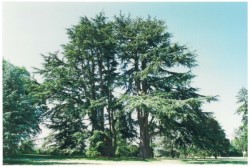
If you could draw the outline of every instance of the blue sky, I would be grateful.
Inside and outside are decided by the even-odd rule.
[[[31,67],[40,67],[42,62],[42,58],[40,54],[45,54],[56,51],[61,49],[60,45],[67,43],[66,29],[78,23],[80,17],[85,16],[92,17],[103,10],[108,17],[112,18],[116,13],[117,16],[121,10],[125,14],[129,13],[134,17],[140,16],[145,18],[149,15],[165,21],[169,31],[174,35],[172,40],[188,46],[192,50],[196,50],[198,65],[192,72],[197,76],[193,82],[193,86],[200,88],[200,93],[207,95],[220,95],[219,101],[204,105],[204,111],[210,111],[214,112],[217,119],[226,131],[229,138],[232,138],[233,132],[240,124],[241,117],[234,114],[238,106],[237,101],[235,97],[240,88],[247,87],[247,3],[233,2],[228,3],[210,2],[205,3],[191,2],[178,3],[168,2],[133,2],[119,3],[111,2],[101,3],[79,2],[75,3],[67,2],[5,2],[3,5],[3,54],[4,58],[19,66],[24,66],[30,71],[32,71]]]

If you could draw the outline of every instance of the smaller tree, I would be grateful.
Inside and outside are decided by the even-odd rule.
[[[242,124],[235,132],[235,138],[233,141],[233,143],[238,150],[242,151],[243,156],[245,156],[247,154],[248,142],[248,92],[246,88],[242,88],[238,93],[237,97],[236,95],[238,101],[236,102],[241,104],[239,108],[237,109],[236,113],[242,115]]]
[[[247,126],[246,129],[244,129],[241,127],[239,128],[235,131],[235,137],[233,141],[233,144],[236,148],[237,149],[242,152],[242,156],[246,156],[245,155],[247,152],[248,143],[247,140],[248,135],[247,134]]]
[[[41,121],[43,112],[46,108],[43,104],[44,100],[40,99],[32,92],[37,89],[39,84],[33,79],[31,77],[28,71],[24,68],[17,67],[4,60],[3,61],[3,152],[4,156],[8,156],[16,154],[24,141],[28,141],[32,137],[33,137],[40,131],[39,124]]]

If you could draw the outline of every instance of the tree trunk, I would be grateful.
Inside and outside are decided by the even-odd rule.
[[[242,156],[245,157],[246,157],[247,152],[246,151],[242,151]]]
[[[187,157],[186,146],[184,144],[184,154],[186,160]]]
[[[139,156],[143,159],[151,157],[150,140],[149,127],[148,116],[149,116],[148,112],[144,111],[147,109],[143,106],[137,108],[138,119],[140,131],[140,149]],[[141,95],[141,90],[144,95],[147,94],[147,87],[146,82],[145,80],[141,80],[137,78],[135,79],[135,83],[137,91],[137,95]],[[140,72],[138,59],[135,59],[135,70],[137,73],[139,70]],[[143,60],[141,66],[141,70],[144,70],[146,67],[146,62],[147,61]]]
[[[114,112],[112,109],[111,114],[112,126],[113,140],[113,147],[114,154],[115,156],[115,152],[117,147],[117,135],[115,127],[115,121],[113,112]]]
[[[100,98],[101,98],[105,97],[105,93],[103,79],[103,68],[102,63],[103,63],[101,58],[101,54],[98,54],[98,69],[99,73],[100,91],[101,95]],[[100,121],[99,119],[100,123],[100,130],[103,131],[104,131],[104,106],[101,106],[99,115],[100,113],[99,117]]]
[[[215,159],[217,159],[217,153],[214,154]]]
[[[91,61],[91,77],[90,75],[91,79],[90,77],[91,87],[91,96],[92,100],[95,100],[96,98],[96,94],[95,79],[95,64],[93,58]],[[90,118],[92,125],[92,133],[95,130],[99,130],[98,126],[97,115],[97,110],[93,108],[91,110],[91,114]]]
[[[138,113],[138,117],[140,130],[140,157],[144,159],[147,158],[151,157],[150,143],[150,139],[148,123],[148,113],[143,112],[145,111],[140,111],[139,109]]]
[[[111,146],[110,144],[111,150],[111,155],[113,156],[115,155],[116,145],[116,134],[114,122],[114,118],[112,108],[111,110],[109,105],[107,109],[108,114],[109,124],[109,129],[111,144],[110,142]]]

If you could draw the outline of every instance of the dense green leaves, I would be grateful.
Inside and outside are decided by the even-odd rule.
[[[214,97],[207,97],[198,94],[196,88],[191,87],[190,83],[194,76],[191,69],[196,66],[195,53],[191,52],[186,46],[171,42],[171,34],[168,32],[164,22],[160,20],[150,18],[146,19],[140,18],[133,19],[124,15],[120,15],[115,18],[115,22],[117,27],[117,35],[119,39],[119,54],[122,70],[120,76],[123,82],[122,86],[126,93],[118,100],[124,104],[124,111],[133,112],[137,117],[139,127],[140,155],[143,159],[153,155],[150,153],[151,147],[149,142],[154,135],[168,133],[174,130],[180,130],[175,126],[183,119],[190,117],[193,121],[197,121],[201,112],[200,108],[203,103],[212,101],[217,99]],[[185,131],[192,131],[190,128]]]
[[[236,112],[237,112],[237,113],[242,115],[242,122],[244,126],[247,126],[248,122],[248,92],[246,88],[242,88],[238,93],[237,97],[236,95],[238,101],[236,102],[241,104],[239,108],[238,108]]]
[[[45,94],[50,104],[53,104],[47,116],[51,123],[48,127],[55,131],[55,141],[59,147],[75,147],[76,145],[71,145],[73,137],[75,133],[83,133],[87,136],[93,136],[95,131],[104,132],[105,128],[104,122],[108,120],[108,129],[107,134],[109,142],[108,144],[112,151],[114,146],[115,135],[114,112],[117,108],[115,104],[116,99],[112,93],[117,81],[117,71],[116,46],[113,27],[111,22],[108,22],[106,17],[101,13],[91,20],[86,17],[81,18],[80,23],[67,30],[68,35],[70,40],[68,44],[64,45],[63,59],[59,53],[52,53],[47,56],[43,56],[45,61],[42,69],[37,69],[37,72],[43,76],[45,81],[41,87],[43,91],[40,93]],[[98,147],[98,150],[103,154],[109,154],[108,152]],[[99,142],[105,143],[104,137],[101,137]],[[95,143],[90,142],[91,147],[96,148]],[[86,141],[85,139],[81,141],[83,146]],[[67,128],[67,133],[65,132]]]
[[[4,60],[3,61],[3,151],[5,156],[16,154],[19,149],[23,150],[25,148],[19,148],[21,143],[28,140],[35,135],[40,131],[39,124],[42,118],[41,116],[46,107],[42,105],[44,100],[42,98],[38,98],[33,92],[38,88],[39,84],[35,80],[30,77],[30,75],[26,69],[17,67]]]

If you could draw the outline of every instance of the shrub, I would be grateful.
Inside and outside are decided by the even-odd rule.
[[[90,158],[98,157],[102,154],[95,149],[89,149],[88,151],[87,149],[86,156]]]
[[[124,140],[120,139],[122,140],[118,141],[118,143],[115,153],[116,156],[133,157],[137,157],[139,153],[139,149],[138,146],[134,145],[131,145]]]

